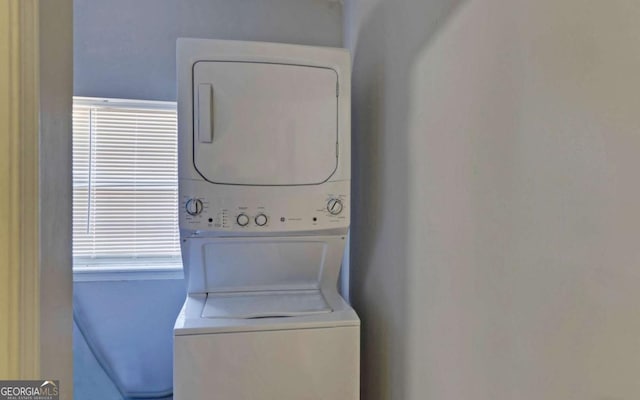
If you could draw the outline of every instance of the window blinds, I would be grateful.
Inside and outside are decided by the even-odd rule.
[[[73,117],[73,247],[74,269],[144,269],[173,268],[181,266],[178,229],[177,126],[176,108],[175,103],[74,98]]]

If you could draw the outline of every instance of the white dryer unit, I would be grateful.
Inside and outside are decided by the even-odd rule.
[[[179,211],[181,243],[188,295],[174,328],[174,399],[179,400],[203,399],[238,400],[355,400],[359,398],[359,372],[360,322],[354,310],[338,295],[337,286],[350,216],[350,57],[345,49],[268,43],[186,39],[177,40],[179,167]]]

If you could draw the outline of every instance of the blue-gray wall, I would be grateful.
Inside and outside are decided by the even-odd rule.
[[[74,11],[74,95],[80,96],[165,100],[175,100],[175,42],[178,37],[192,37],[283,42],[341,47],[342,43],[342,8],[339,2],[334,0],[192,0],[188,1],[170,0],[75,0]]]
[[[162,100],[175,101],[175,42],[178,37],[191,37],[282,42],[313,45],[342,46],[342,7],[338,1],[330,0],[108,0],[102,1],[74,0],[74,96]],[[184,298],[184,283],[182,279],[159,280],[74,282],[74,305],[77,322],[111,377],[120,385],[120,390],[160,392],[171,386],[171,327]],[[97,381],[104,379],[105,374],[88,368],[75,371],[79,400],[88,392],[85,387],[94,387]],[[91,360],[81,335],[76,334],[75,354],[77,366],[88,365],[86,360]]]

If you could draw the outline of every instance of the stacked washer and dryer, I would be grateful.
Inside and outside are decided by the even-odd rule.
[[[359,398],[360,320],[336,290],[350,221],[350,57],[345,49],[254,42],[178,39],[177,50],[179,163],[179,219],[182,254],[188,295],[174,327],[174,399],[179,400],[208,399],[233,400],[354,400]]]

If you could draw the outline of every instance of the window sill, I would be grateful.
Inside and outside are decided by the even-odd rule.
[[[174,268],[162,267],[160,268],[148,267],[126,268],[112,267],[92,267],[88,268],[74,268],[73,273],[73,282],[101,281],[117,281],[140,280],[180,279],[184,279],[184,274],[182,268]]]

